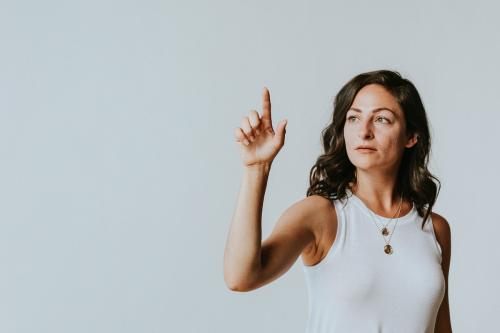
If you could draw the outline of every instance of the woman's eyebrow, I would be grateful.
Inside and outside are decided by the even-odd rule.
[[[377,108],[371,111],[374,113],[385,110],[389,111],[395,115],[397,115],[395,114],[397,113],[392,110],[386,107],[379,107],[381,108]],[[363,112],[359,109],[351,107],[348,111],[351,110],[358,112]]]

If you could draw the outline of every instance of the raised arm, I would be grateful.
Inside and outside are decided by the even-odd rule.
[[[256,110],[250,111],[250,116],[243,119],[241,127],[236,129],[235,135],[236,141],[240,146],[243,163],[243,176],[235,210],[232,219],[229,231],[224,254],[224,277],[226,284],[231,290],[240,291],[247,291],[272,280],[284,272],[296,259],[304,247],[315,238],[302,221],[306,214],[301,209],[301,205],[294,205],[285,212],[280,219],[271,237],[262,244],[262,207],[269,174],[273,160],[284,144],[286,120],[279,123],[275,134],[272,124],[270,94],[266,87],[263,92],[263,113],[261,118]]]

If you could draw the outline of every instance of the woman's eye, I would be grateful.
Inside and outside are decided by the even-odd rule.
[[[381,119],[385,120],[388,123],[390,123],[389,119],[385,117],[379,117],[375,120],[379,121],[377,120]],[[346,118],[348,119],[346,120],[352,121],[350,120],[357,118],[354,116],[350,116]]]
[[[383,119],[387,121],[389,124],[389,122],[388,118],[382,117],[378,117],[377,120],[379,119]]]

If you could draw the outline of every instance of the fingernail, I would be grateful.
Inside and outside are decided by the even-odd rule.
[[[249,141],[246,139],[244,139],[244,143],[245,145],[249,145]]]

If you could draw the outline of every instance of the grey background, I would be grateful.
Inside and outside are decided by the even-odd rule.
[[[497,327],[499,284],[498,216],[499,64],[500,53],[498,7],[494,2],[326,1],[21,1],[0,1],[0,332],[303,332],[307,315],[307,295],[299,261],[278,280],[251,293],[230,292],[223,282],[223,252],[241,178],[241,163],[232,132],[252,107],[261,111],[261,92],[264,85],[270,88],[275,123],[288,117],[286,144],[273,164],[264,204],[263,236],[267,238],[282,211],[305,196],[310,169],[321,150],[319,133],[329,120],[334,96],[345,82],[360,72],[383,68],[397,70],[416,84],[427,110],[433,138],[431,169],[443,185],[434,210],[448,219],[452,230],[452,260],[449,279],[451,316],[454,332],[490,332]]]

